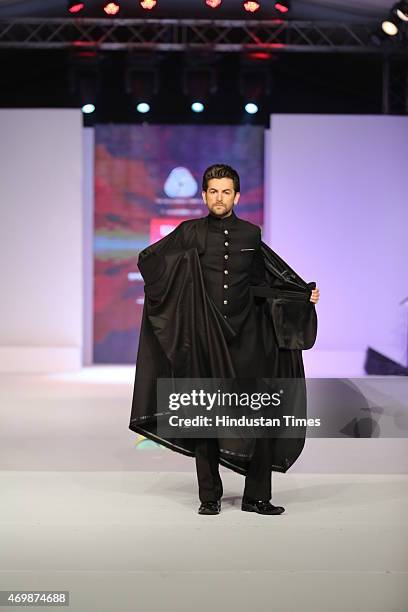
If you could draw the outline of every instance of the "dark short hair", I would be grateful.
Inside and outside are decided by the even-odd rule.
[[[202,191],[207,191],[208,185],[209,180],[214,179],[228,178],[232,179],[235,193],[240,191],[240,179],[237,171],[230,166],[225,164],[213,164],[206,169],[203,175],[202,186]]]

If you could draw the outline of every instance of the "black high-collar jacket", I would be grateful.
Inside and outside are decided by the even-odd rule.
[[[145,299],[137,359],[130,425],[130,429],[183,454],[194,456],[194,439],[163,437],[158,432],[158,423],[163,407],[157,406],[156,385],[157,378],[234,378],[236,374],[227,343],[239,333],[223,315],[207,294],[199,256],[206,252],[209,216],[202,218],[184,221],[170,234],[139,253],[138,265],[145,282]],[[314,305],[310,301],[311,290],[317,285],[305,281],[264,242],[259,242],[264,267],[263,282],[250,288],[262,321],[265,345],[271,337],[279,349],[277,375],[283,378],[305,378],[301,351],[313,347],[317,332],[317,318]],[[289,437],[273,440],[275,450],[272,470],[285,472],[294,462],[304,447],[304,434],[297,438]],[[246,449],[238,447],[235,440],[222,440],[220,459],[221,464],[242,474],[246,474],[249,458]],[[306,395],[303,401],[297,403],[296,416],[306,417]],[[227,223],[241,222],[260,232],[256,226],[240,219],[235,215]]]

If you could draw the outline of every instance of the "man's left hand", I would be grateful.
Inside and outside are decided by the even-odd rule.
[[[313,290],[312,289],[310,300],[312,303],[317,304],[317,303],[319,299],[320,293],[318,288],[317,288]]]

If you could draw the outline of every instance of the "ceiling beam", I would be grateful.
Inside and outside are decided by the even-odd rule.
[[[378,28],[373,22],[356,24],[337,22],[264,20],[260,21],[234,20],[161,19],[125,19],[51,18],[47,19],[29,18],[21,18],[10,20],[0,20],[0,48],[34,49],[92,48],[115,51],[124,49],[169,51],[203,50],[221,52],[268,51],[275,53],[299,52],[332,53],[367,53],[408,55],[408,47],[405,33],[401,37],[378,39]]]

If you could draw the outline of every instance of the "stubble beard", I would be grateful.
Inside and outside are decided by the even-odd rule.
[[[224,206],[219,206],[219,209],[216,204],[215,206],[210,209],[210,212],[214,215],[218,217],[222,218],[231,214],[233,209],[233,205],[228,211]]]

